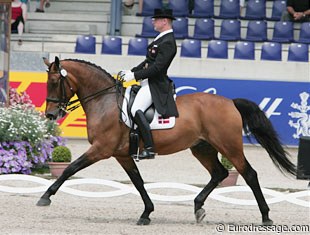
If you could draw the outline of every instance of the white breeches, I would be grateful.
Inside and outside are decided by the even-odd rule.
[[[140,82],[141,87],[137,94],[134,102],[132,106],[131,112],[133,117],[135,116],[136,111],[140,110],[144,112],[152,103],[152,98],[151,93],[149,87],[148,79],[144,79],[144,80]]]

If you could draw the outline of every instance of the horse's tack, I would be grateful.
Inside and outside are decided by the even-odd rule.
[[[146,117],[150,124],[150,128],[153,130],[157,130],[168,129],[173,128],[175,125],[175,117],[163,118],[156,110],[154,106],[155,105],[151,105],[145,112]],[[122,106],[123,113],[122,114],[122,119],[125,124],[130,128],[134,127],[133,126],[133,119],[130,110],[134,100],[134,98],[140,87],[135,85],[134,86],[130,86],[126,88],[125,94]]]

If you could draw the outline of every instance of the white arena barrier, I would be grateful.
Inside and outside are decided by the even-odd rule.
[[[90,178],[85,178],[81,179],[69,179],[61,186],[60,191],[73,195],[83,197],[101,198],[119,196],[129,194],[134,194],[138,196],[140,195],[133,185],[125,184],[109,180]],[[173,202],[189,201],[194,200],[195,196],[202,190],[202,188],[195,186],[180,183],[166,182],[160,182],[156,183],[149,183],[145,184],[145,187],[148,192],[151,199],[160,201]],[[49,180],[34,176],[17,174],[10,174],[8,175],[0,175],[0,192],[19,194],[43,193],[55,180]],[[301,198],[310,197],[310,190],[299,191],[299,192],[286,193],[264,188],[262,188],[263,194],[271,196],[266,200],[268,204],[278,203],[286,201],[301,206],[310,208],[309,200],[304,200]],[[248,186],[233,186],[229,187],[216,188],[208,197],[218,201],[232,204],[241,205],[257,205],[256,200],[243,199],[226,196],[224,195],[228,193],[243,192],[253,193]],[[100,192],[87,191],[70,188],[70,186],[79,185],[86,185],[88,184],[102,186],[114,187],[116,190]],[[150,190],[155,189],[177,189],[191,192],[191,194],[177,195],[171,196],[151,193]],[[26,181],[39,184],[42,186],[32,187],[15,187],[2,185],[1,183],[6,181]]]

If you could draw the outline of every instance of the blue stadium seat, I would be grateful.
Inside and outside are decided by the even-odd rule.
[[[306,43],[310,44],[310,22],[303,22],[305,23],[301,23],[301,25],[299,33],[299,40],[298,38],[297,42],[302,43]]]
[[[194,6],[193,13],[189,15],[190,17],[199,18],[210,18],[214,16],[214,0],[195,0],[194,2]]]
[[[265,19],[266,15],[266,0],[248,0],[246,5],[245,16],[240,17],[240,19],[253,20],[260,20]]]
[[[308,44],[295,43],[291,43],[289,46],[288,51],[288,61],[305,62],[309,62],[309,48]]]
[[[293,23],[292,22],[278,21],[274,23],[273,32],[273,36],[271,40],[270,41],[274,42],[278,42],[285,43],[292,42],[294,39]]]
[[[193,36],[189,37],[190,38],[196,39],[207,40],[214,39],[214,20],[212,19],[197,18],[195,21],[194,30]]]
[[[265,21],[259,21],[261,20],[255,21],[249,20],[247,26],[247,30],[245,40],[248,41],[260,42],[268,40],[267,39],[267,22]]]
[[[208,42],[207,58],[225,59],[229,58],[228,57],[228,43],[227,41],[219,40],[212,40]]]
[[[262,44],[261,51],[261,60],[265,60],[280,61],[282,60],[282,44],[277,42],[265,42]]]
[[[81,35],[76,38],[75,52],[78,53],[95,54],[96,54],[96,38],[92,35]]]
[[[200,40],[190,39],[184,39],[181,44],[181,52],[180,56],[182,57],[186,57],[201,58],[201,42]]]
[[[143,0],[142,11],[141,13],[136,13],[137,16],[152,16],[154,13],[154,9],[158,8],[162,8],[163,6],[162,0]]]
[[[158,32],[154,30],[154,27],[152,23],[152,18],[150,17],[144,17],[142,25],[142,29],[141,34],[137,34],[134,36],[138,37],[153,38],[154,38],[159,34]]]
[[[147,52],[148,40],[147,38],[130,38],[128,44],[128,55],[140,55],[145,56]]]
[[[229,19],[236,19],[240,17],[240,1],[238,0],[221,0],[220,5],[220,10],[219,15],[215,16],[214,17],[214,18]]]
[[[225,19],[221,21],[220,35],[218,39],[222,40],[235,41],[240,40],[241,28],[241,24],[239,20],[237,19]]]
[[[187,17],[189,14],[189,5],[188,0],[169,0],[168,3],[168,8],[172,9],[173,11],[173,15],[176,17]]]
[[[234,59],[252,60],[255,60],[255,46],[254,42],[240,41],[235,44],[234,53]]]
[[[188,18],[182,17],[178,17],[180,18],[175,18],[177,19],[173,21],[173,29],[174,35],[176,39],[183,39],[188,37]]]
[[[273,2],[271,15],[270,17],[266,17],[266,20],[271,21],[277,21],[281,20],[281,17],[283,12],[286,8],[286,1],[284,0],[276,0]]]
[[[122,39],[121,37],[109,36],[104,36],[102,40],[102,45],[101,54],[108,54],[121,55],[122,53]]]

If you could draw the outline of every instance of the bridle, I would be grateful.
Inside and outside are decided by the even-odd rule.
[[[95,98],[100,95],[110,94],[113,93],[117,93],[117,103],[119,103],[119,95],[121,95],[122,97],[123,91],[123,82],[119,77],[119,73],[117,76],[118,79],[115,80],[115,84],[113,84],[113,85],[98,91],[90,95],[86,96],[82,98],[78,98],[72,101],[70,101],[70,97],[72,97],[75,93],[71,85],[67,75],[68,75],[67,71],[59,64],[59,68],[57,72],[53,72],[52,74],[55,73],[59,73],[60,77],[60,82],[61,98],[57,98],[47,97],[46,100],[47,102],[58,103],[58,106],[59,112],[67,113],[71,112],[81,106],[81,101],[87,102]],[[68,87],[71,92],[71,96],[68,96],[66,90],[66,86]],[[109,91],[113,88],[117,88],[113,91]],[[73,106],[68,108],[66,107],[73,105],[73,104],[77,104]],[[51,73],[48,68],[46,72]]]
[[[65,84],[66,83],[70,90],[73,96],[74,92],[73,89],[69,81],[69,79],[67,79],[67,71],[60,66],[59,71],[51,73],[53,74],[59,73],[60,77],[60,84],[61,94],[61,98],[55,98],[47,97],[46,100],[47,102],[58,103],[58,109],[63,111],[68,113],[67,106],[71,104],[68,103],[70,103],[67,95]],[[49,69],[47,69],[47,72],[50,73]]]

